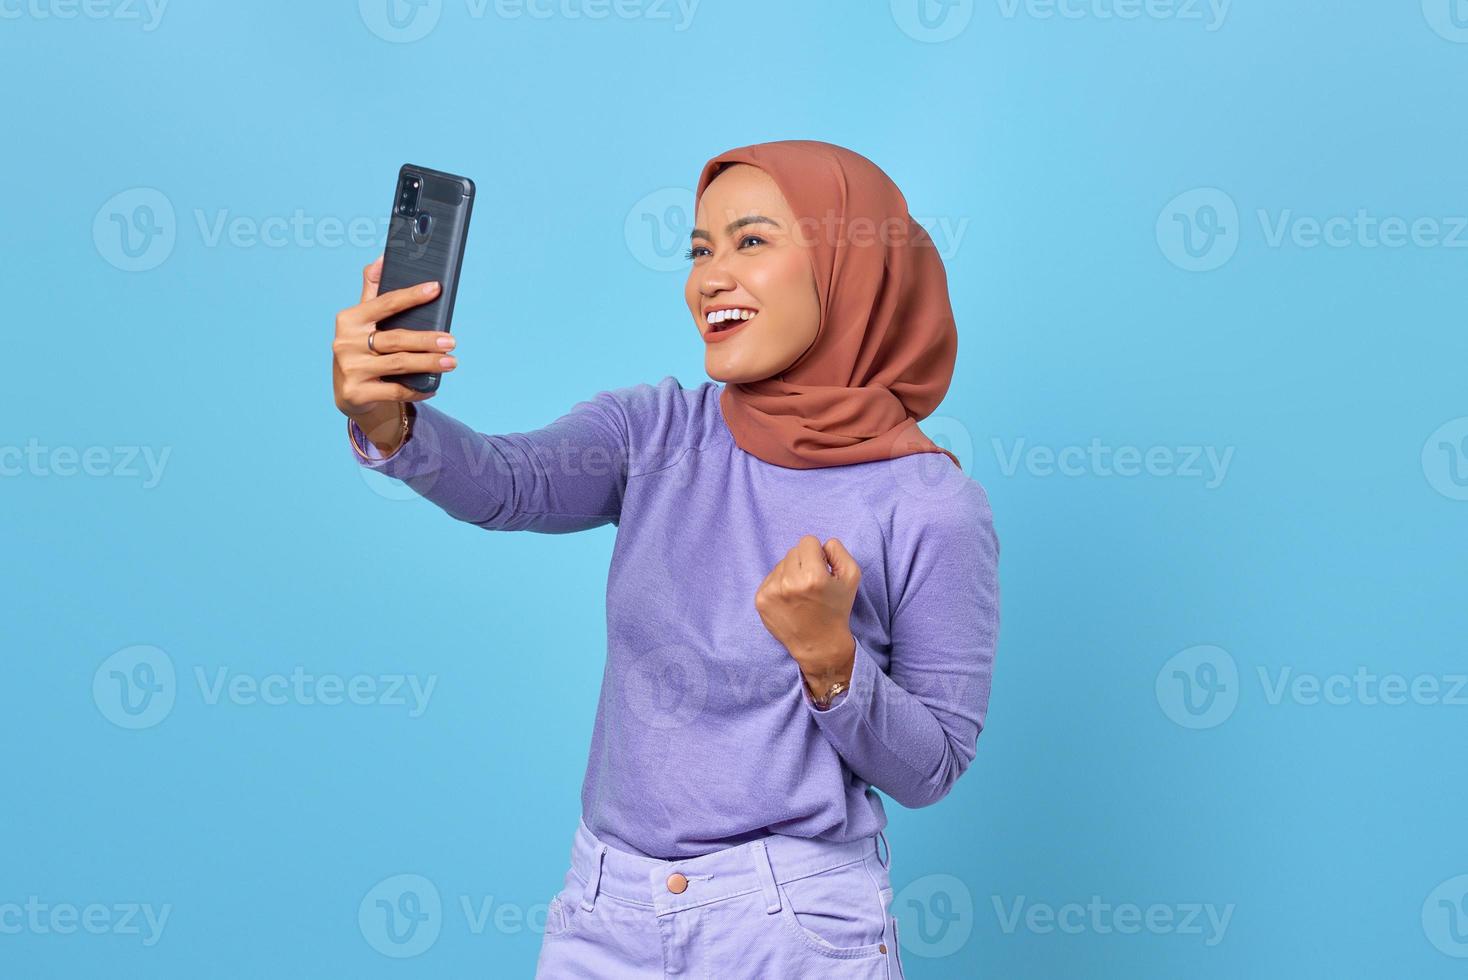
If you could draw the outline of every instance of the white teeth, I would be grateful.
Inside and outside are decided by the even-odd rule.
[[[745,309],[725,310],[712,312],[707,315],[707,322],[711,326],[733,319],[747,320],[756,315],[756,311]]]

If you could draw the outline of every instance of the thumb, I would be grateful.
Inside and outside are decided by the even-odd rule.
[[[823,549],[828,563],[831,567],[833,575],[844,584],[854,587],[860,578],[860,568],[857,562],[838,539],[832,538],[825,542]]]

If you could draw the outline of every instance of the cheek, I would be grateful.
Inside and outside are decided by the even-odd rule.
[[[778,310],[781,320],[804,320],[815,306],[813,281],[807,258],[800,252],[791,252],[780,256],[761,269],[750,284],[765,306]]]

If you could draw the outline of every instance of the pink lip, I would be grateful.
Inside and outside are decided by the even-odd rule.
[[[736,326],[716,330],[711,328],[704,333],[704,339],[709,343],[721,342],[730,336],[737,333],[746,325],[758,316],[756,313],[756,317],[752,317],[748,320],[742,321]]]

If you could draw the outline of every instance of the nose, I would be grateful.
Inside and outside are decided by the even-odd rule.
[[[734,288],[735,284],[733,276],[726,270],[724,257],[718,255],[710,256],[702,271],[701,290],[705,297],[710,297],[716,293]]]

